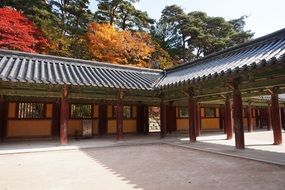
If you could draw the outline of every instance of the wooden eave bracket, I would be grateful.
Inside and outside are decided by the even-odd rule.
[[[121,100],[124,98],[126,93],[125,92],[125,91],[121,90],[123,89],[120,89],[118,95],[118,99]]]
[[[277,94],[279,90],[279,88],[277,87],[273,87],[272,89],[268,88],[267,87],[266,91],[269,92],[270,95]]]
[[[68,95],[68,87],[66,84],[64,86],[63,84],[62,93],[63,98],[66,98]]]

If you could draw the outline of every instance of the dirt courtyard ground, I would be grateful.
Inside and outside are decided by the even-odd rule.
[[[170,190],[179,189],[208,190],[219,190],[223,189],[240,190],[248,189],[255,190],[264,189],[285,190],[285,167],[253,161],[214,154],[163,144],[154,144],[152,145],[141,145],[87,149],[15,154],[0,155],[0,190],[7,190],[37,190],[54,189],[58,190],[83,189],[96,189],[100,190],[109,189],[113,190],[126,189],[148,189],[153,190],[157,189]]]

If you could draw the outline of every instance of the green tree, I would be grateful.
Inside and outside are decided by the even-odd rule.
[[[110,25],[114,25],[119,28],[123,30],[130,30],[137,31],[149,30],[151,26],[154,22],[154,20],[149,17],[147,13],[136,9],[133,3],[140,1],[138,0],[97,0],[98,2],[98,9],[95,13],[95,20],[100,23],[109,23]]]
[[[184,12],[182,8],[176,5],[170,5],[172,6],[167,6],[163,9],[161,17],[154,30],[152,30],[152,33],[154,37],[161,46],[163,48],[178,62],[181,60],[188,59],[192,54],[187,47],[187,36],[185,32],[184,27],[189,23],[189,19],[188,15]]]
[[[90,58],[86,39],[85,34],[87,30],[88,23],[92,21],[93,15],[89,9],[89,0],[50,0],[49,3],[52,7],[52,12],[56,15],[58,19],[57,26],[60,31],[55,44],[55,48],[52,48],[51,53],[56,55],[60,55],[73,57],[77,58],[88,59]]]
[[[229,46],[232,46],[246,42],[249,39],[253,37],[254,33],[250,30],[245,31],[244,28],[246,23],[245,20],[245,19],[249,17],[244,15],[239,18],[230,20],[229,23],[231,23],[233,26],[235,31],[236,31],[231,37],[229,44]]]
[[[56,14],[59,19],[60,17],[60,24],[62,32],[65,35],[80,35],[85,33],[87,29],[88,23],[92,21],[93,16],[91,12],[88,7],[89,5],[89,0],[50,0],[49,2],[52,7],[52,11]]]
[[[176,62],[183,62],[204,56],[244,42],[250,39],[254,34],[249,31],[244,31],[245,19],[247,17],[240,17],[240,18],[228,21],[221,17],[209,17],[205,12],[196,11],[186,14],[181,7],[175,5],[170,6],[166,6],[163,11],[160,19],[152,33],[157,42],[167,51]]]
[[[237,21],[231,21],[233,22],[227,21],[221,17],[211,17],[207,15],[207,14],[203,12],[196,11],[188,14],[189,18],[189,22],[183,29],[187,36],[187,43],[189,48],[193,50],[196,58],[207,55],[244,42],[251,38],[254,35],[249,31],[244,32],[243,27],[245,23],[243,18],[237,19]],[[233,24],[236,23],[236,25]]]

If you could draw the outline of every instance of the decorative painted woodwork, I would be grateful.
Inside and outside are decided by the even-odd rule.
[[[272,114],[272,127],[273,131],[274,143],[276,145],[282,144],[282,135],[280,111],[279,104],[279,100],[277,90],[276,88],[273,88],[272,92],[273,92],[271,96]]]

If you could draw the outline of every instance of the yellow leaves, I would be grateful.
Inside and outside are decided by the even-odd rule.
[[[134,65],[143,67],[147,67],[149,65],[149,61],[151,54],[155,51],[155,47],[152,43],[151,38],[148,34],[141,32],[119,31],[112,26],[108,24],[91,23],[88,28],[87,36],[88,38],[90,51],[93,58],[98,61],[109,62],[119,64],[130,65]]]

